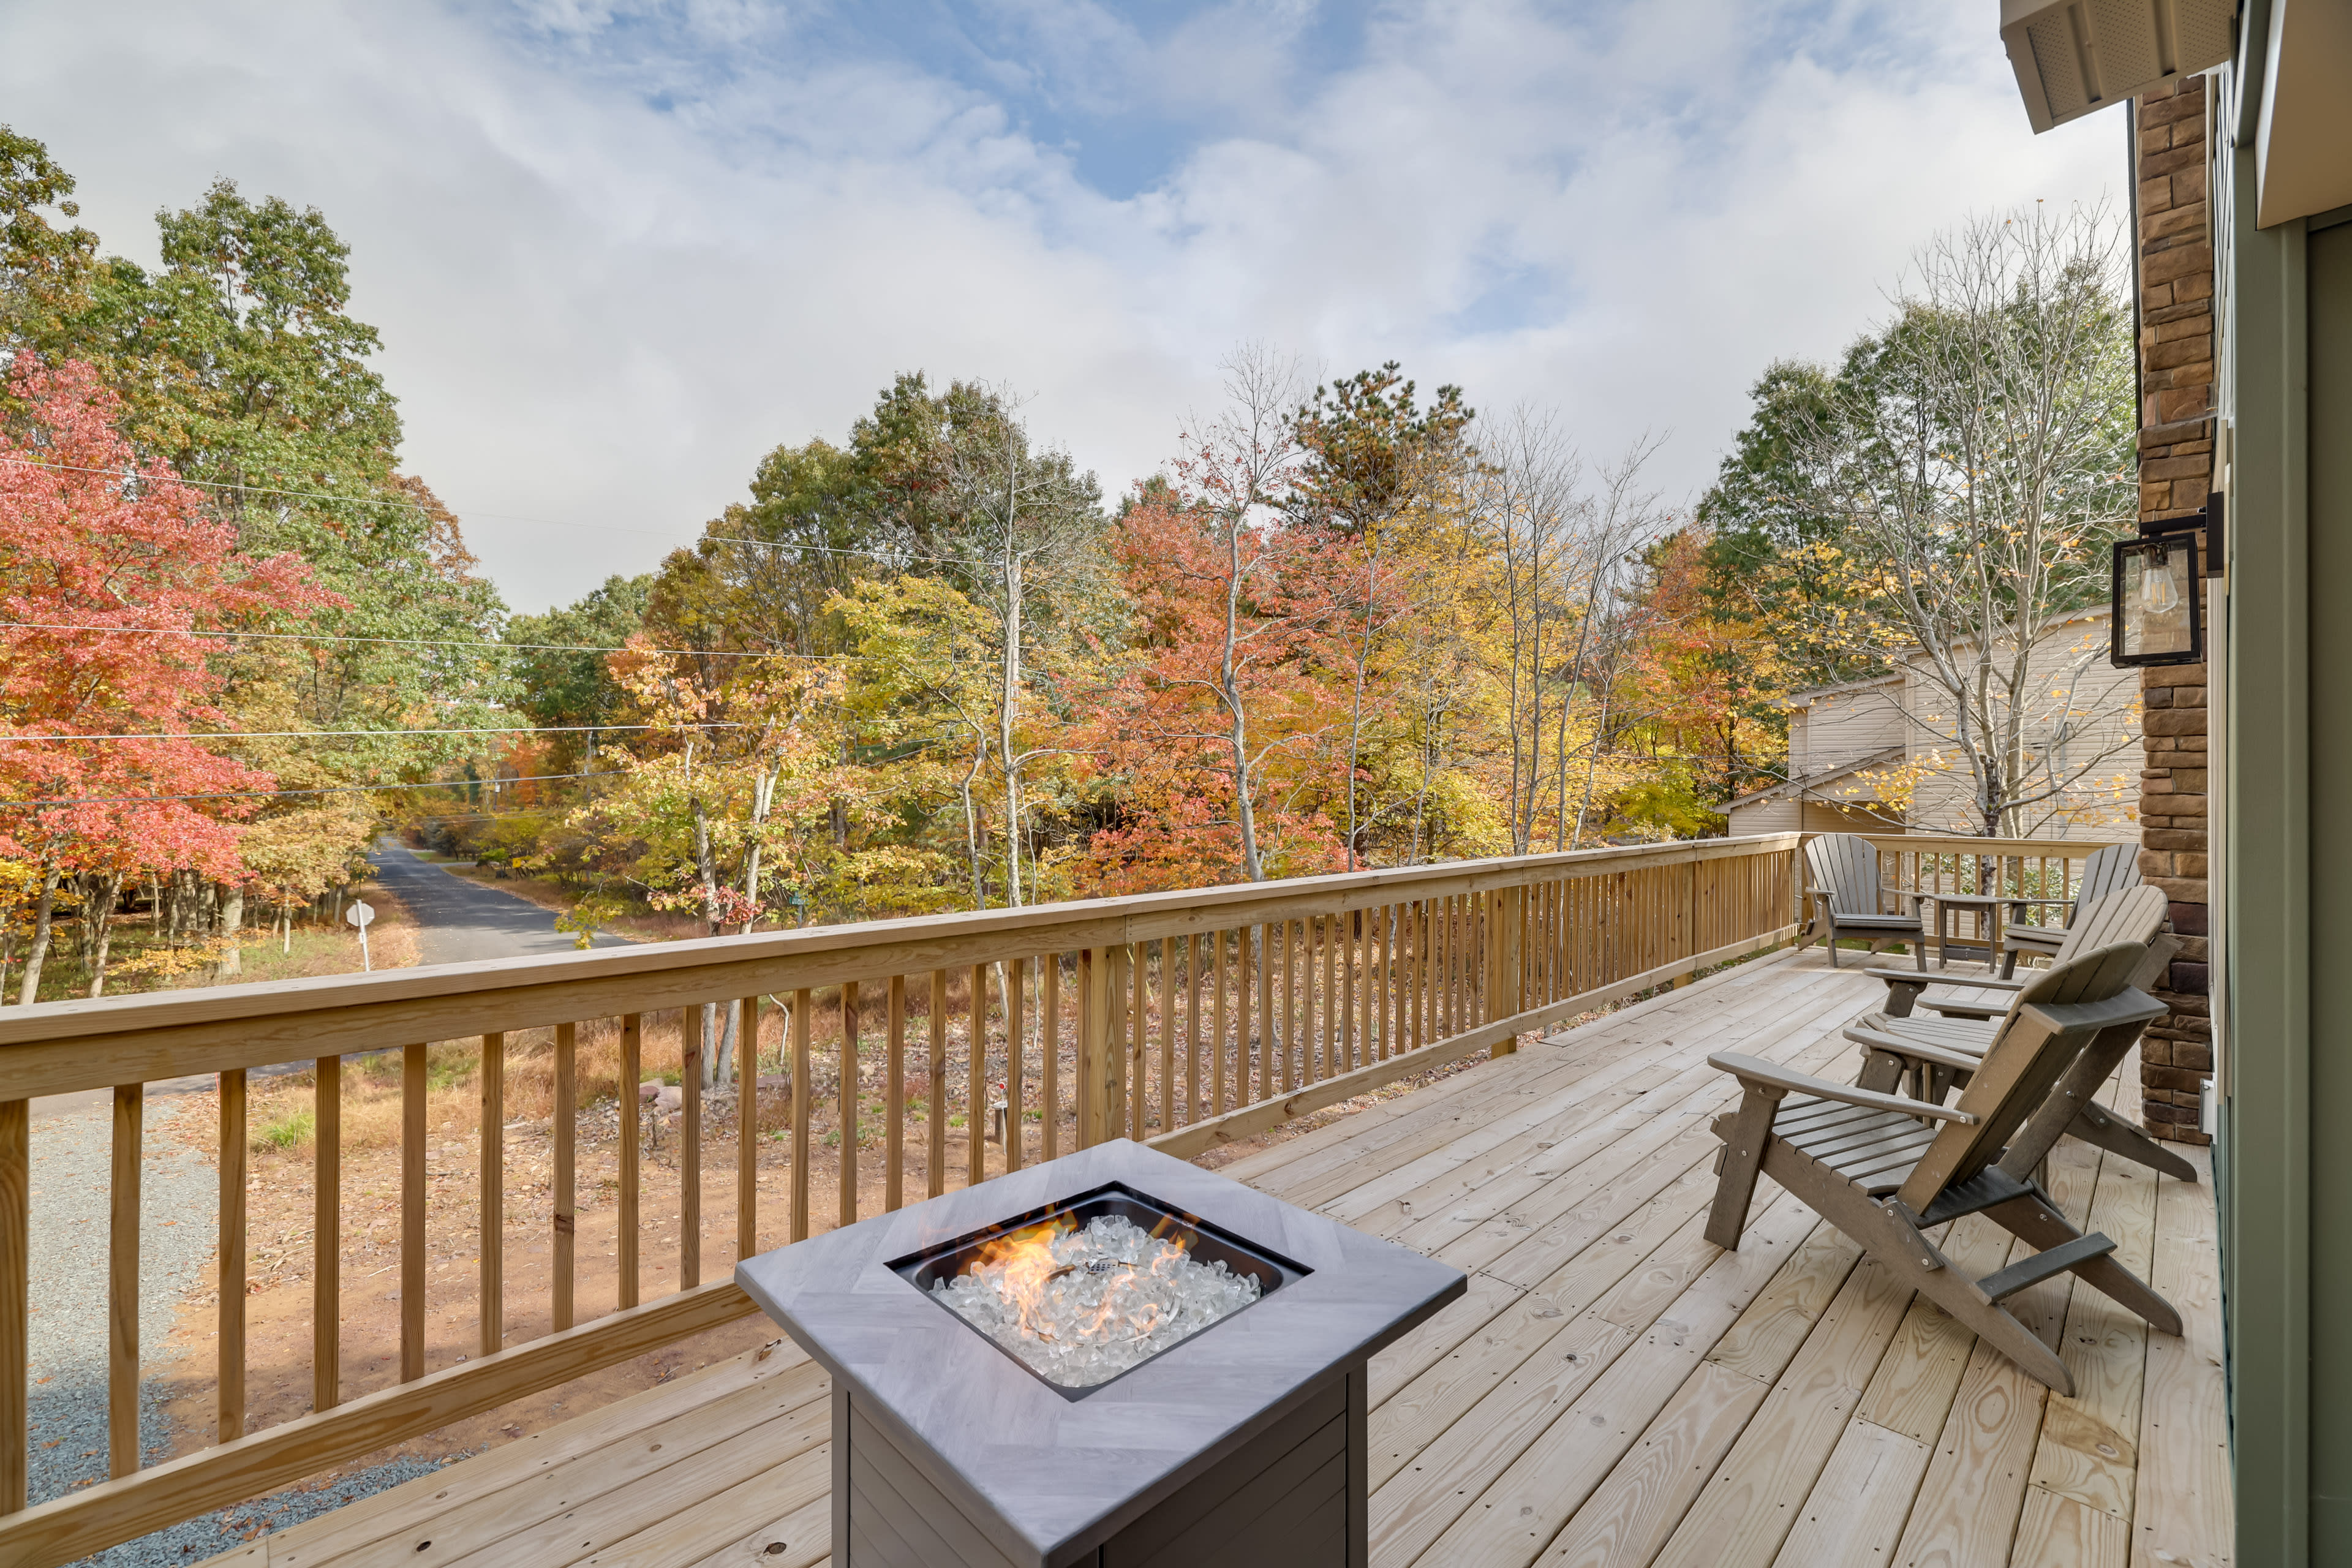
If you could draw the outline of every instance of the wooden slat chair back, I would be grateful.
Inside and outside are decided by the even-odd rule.
[[[1864,1061],[1856,1083],[1866,1089],[1891,1090],[1909,1077],[1915,1097],[1941,1101],[1949,1087],[1970,1083],[2000,1024],[1988,1016],[1991,1007],[2032,982],[1986,982],[1944,1000],[1929,995],[1923,1004],[1947,1016],[1928,1019],[1894,1012],[1896,997],[1906,1008],[1921,988],[1908,971],[1881,970],[1891,993],[1888,1011],[1865,1015],[1845,1028],[1845,1037],[1862,1047]],[[2198,1182],[2197,1168],[2129,1121],[2109,1111],[2095,1098],[2138,1041],[2140,1028],[2105,1036],[2085,1052],[2072,1076],[2081,1081],[2071,1093],[2074,1108],[2061,1127],[2064,1133],[2180,1181]],[[2084,911],[2059,962],[2072,961],[2077,949],[2122,943],[2145,943],[2146,956],[2130,984],[2143,992],[2158,986],[2182,944],[2178,937],[2162,933],[2168,906],[2160,889],[2142,886],[2109,895]]]
[[[1806,854],[1816,889],[1831,893],[1833,910],[1842,914],[1879,914],[1885,912],[1879,894],[1879,852],[1865,839],[1854,835],[1830,834],[1816,837],[1806,843]]]
[[[2078,1026],[2071,1030],[2052,1020],[2054,1007],[2094,1007],[2131,993],[2130,983],[2147,955],[2140,943],[2117,943],[2080,954],[2064,965],[2054,965],[2019,994],[1992,1043],[1959,1098],[1957,1108],[1975,1118],[1975,1126],[1948,1122],[1896,1193],[1897,1198],[1923,1215],[1946,1187],[1971,1180],[2000,1160],[2013,1137],[2046,1099],[2083,1049],[2111,1021],[2104,1017],[2063,1020]]]
[[[2050,1387],[2072,1394],[2072,1378],[2056,1354],[2006,1309],[2006,1298],[2043,1279],[2070,1270],[2163,1331],[2179,1333],[2181,1321],[2168,1304],[2112,1258],[2114,1241],[2074,1227],[2032,1178],[2032,1172],[2071,1120],[2083,1086],[2074,1072],[2093,1045],[2137,1029],[2167,1010],[2128,984],[2148,956],[2138,943],[2116,943],[2084,952],[2033,976],[2021,990],[1958,1103],[1948,1106],[1817,1079],[1731,1052],[1712,1055],[1711,1064],[1738,1077],[1745,1090],[1740,1107],[1714,1123],[1726,1146],[1706,1234],[1718,1246],[1736,1248],[1759,1175],[1769,1176],[1871,1252],[1899,1279],[1926,1295]],[[1979,1280],[1962,1277],[1925,1232],[1974,1212],[1984,1214],[2036,1249],[2036,1254]]]
[[[1925,968],[1925,938],[1915,893],[1884,888],[1880,880],[1878,850],[1866,838],[1852,834],[1825,834],[1806,841],[1805,853],[1811,885],[1807,899],[1813,910],[1800,947],[1820,939],[1825,942],[1832,968],[1838,966],[1838,941],[1851,939],[1866,940],[1874,952],[1887,945],[1909,944],[1916,965]],[[1911,905],[1908,913],[1889,913],[1885,905],[1889,892]]]
[[[2019,955],[2028,952],[2050,955],[2054,962],[2082,923],[2084,914],[2119,893],[2142,890],[2156,893],[2160,909],[2164,901],[2160,889],[2144,889],[2138,866],[2138,847],[2129,842],[2104,846],[2086,858],[2074,900],[2067,909],[2065,924],[2060,928],[2012,925],[2005,931],[2002,977],[2013,976]]]
[[[2063,933],[2052,963],[2065,963],[2083,952],[2119,942],[2149,943],[2162,930],[2168,915],[2168,903],[2161,889],[2136,884],[2106,894],[2079,908],[2077,918]],[[1889,997],[1882,1013],[1870,1017],[1900,1018],[1909,1016],[1916,1005],[1925,1005],[1948,1016],[1990,1020],[2007,1014],[2015,994],[2030,983],[2007,975],[1951,983],[1897,969],[1875,968],[1868,972],[1887,984]],[[1937,994],[1925,994],[1932,985]]]

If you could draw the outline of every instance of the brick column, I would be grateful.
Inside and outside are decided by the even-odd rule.
[[[2140,517],[2145,521],[2197,514],[2205,506],[2213,464],[2213,265],[2206,199],[2205,84],[2200,77],[2138,100],[2138,253],[2141,291]],[[2199,1088],[2213,1067],[2209,1000],[2206,668],[2200,665],[2151,667],[2143,670],[2142,873],[2170,900],[2171,928],[2186,943],[2158,995],[2171,1005],[2173,1015],[2147,1030],[2142,1044],[2142,1121],[2158,1136],[2198,1143],[2209,1141],[2198,1129]]]

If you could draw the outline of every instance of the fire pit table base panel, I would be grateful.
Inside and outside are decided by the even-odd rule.
[[[1368,1560],[1367,1377],[1360,1365],[1307,1395],[1297,1406],[1068,1568],[1363,1568]],[[882,1428],[857,1408],[854,1395],[838,1392],[834,1399],[835,1490],[833,1511],[837,1568],[1017,1568]]]

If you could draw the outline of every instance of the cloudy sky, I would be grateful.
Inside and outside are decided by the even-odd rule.
[[[741,491],[761,452],[844,430],[898,370],[1002,381],[1027,395],[1034,425],[1119,489],[1164,459],[1182,413],[1214,402],[1219,361],[1244,341],[1276,344],[1328,375],[1396,358],[1425,385],[1459,381],[1480,408],[1550,405],[1596,456],[1663,434],[1653,477],[1670,500],[1695,497],[1743,418],[1746,387],[1774,357],[1830,355],[1881,310],[1914,246],[1966,215],[2025,203],[2121,199],[2123,123],[2103,115],[2033,138],[2000,48],[1992,0],[1629,0],[1617,4],[1369,4],[924,0],[860,5],[719,0],[359,4],[325,0],[18,0],[0,9],[0,119],[49,143],[110,248],[152,261],[153,211],[190,203],[214,176],[321,209],[352,247],[356,312],[383,330],[383,368],[406,416],[406,462],[461,513],[475,548],[517,609],[572,599],[612,572],[643,571]]]

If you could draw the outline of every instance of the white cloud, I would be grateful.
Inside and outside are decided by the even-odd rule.
[[[1303,5],[1220,8],[1147,37],[1114,9],[1074,0],[1013,0],[937,26],[939,47],[858,36],[821,7],[542,4],[524,10],[83,0],[15,5],[0,20],[0,112],[80,177],[87,217],[114,249],[150,256],[154,209],[190,202],[215,175],[321,208],[352,247],[357,311],[384,329],[383,367],[407,417],[409,463],[458,509],[486,564],[519,608],[574,597],[611,571],[640,571],[735,496],[769,446],[841,433],[899,369],[1006,380],[1034,394],[1033,419],[1119,486],[1164,458],[1180,413],[1213,396],[1215,362],[1240,339],[1277,341],[1339,373],[1396,357],[1426,385],[1458,380],[1482,406],[1555,402],[1590,451],[1671,429],[1655,476],[1675,496],[1703,485],[1745,412],[1745,388],[1773,357],[1831,354],[1877,312],[1914,245],[1969,212],[2034,199],[2097,198],[2122,173],[2123,129],[2112,115],[2030,138],[1990,23],[1964,7],[1686,0],[1601,15],[1504,4],[1384,7],[1359,31]],[[1133,195],[1087,184],[1092,139],[1132,138]]]

